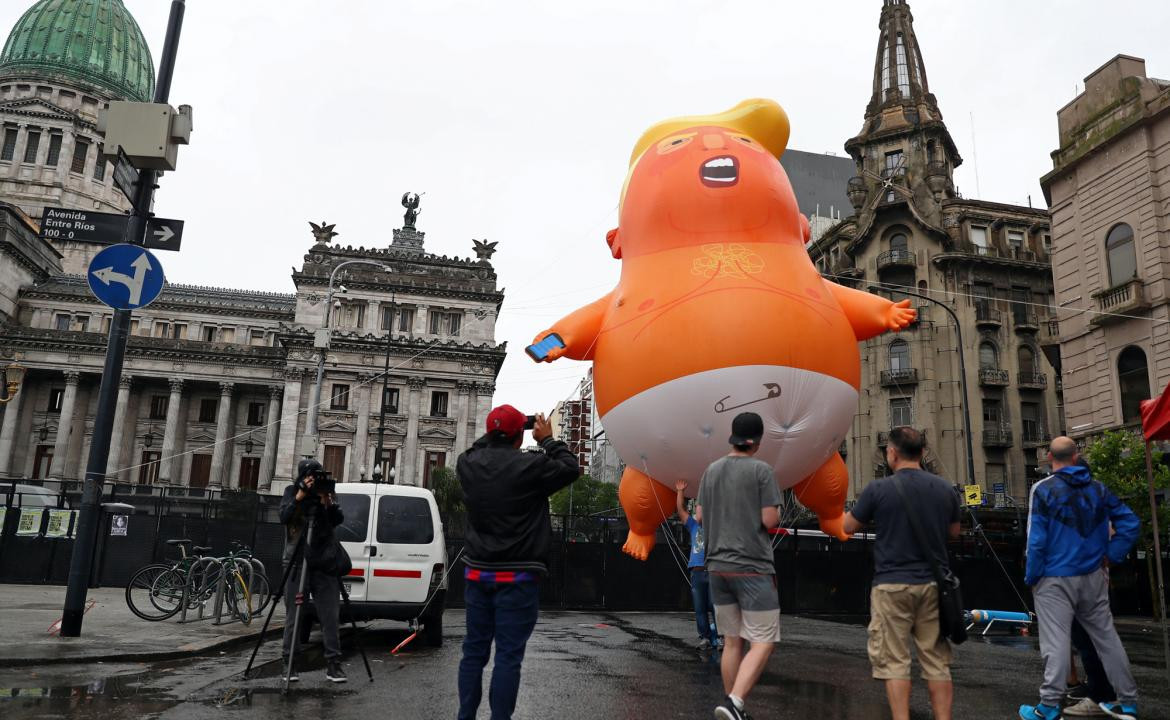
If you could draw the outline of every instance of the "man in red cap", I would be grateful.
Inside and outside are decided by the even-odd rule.
[[[492,720],[511,719],[519,688],[521,666],[527,642],[538,618],[540,577],[547,571],[546,560],[551,541],[548,497],[579,478],[578,460],[565,443],[552,438],[551,425],[543,415],[536,415],[531,430],[542,452],[520,452],[528,417],[508,404],[492,409],[487,418],[487,432],[457,459],[457,474],[464,493],[468,522],[465,552],[465,580],[466,632],[458,677],[460,701],[459,720],[474,720],[482,696],[482,673],[495,642],[495,662],[489,694]]]

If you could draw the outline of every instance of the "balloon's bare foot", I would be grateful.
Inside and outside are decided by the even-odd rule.
[[[823,517],[819,518],[820,529],[825,533],[840,540],[845,541],[850,539],[851,535],[845,532],[844,527],[844,514],[831,518],[827,518]]]
[[[654,534],[646,535],[641,535],[637,534],[631,530],[628,534],[627,540],[622,549],[625,553],[639,560],[645,561],[656,543]]]

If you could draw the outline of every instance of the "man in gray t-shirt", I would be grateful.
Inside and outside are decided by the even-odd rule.
[[[732,423],[731,452],[710,465],[701,478],[695,515],[706,530],[706,562],[709,573],[711,598],[715,608],[716,624],[725,634],[725,648],[720,665],[727,699],[715,709],[716,717],[725,720],[745,719],[744,700],[760,676],[779,638],[779,608],[772,548],[767,531],[779,524],[779,506],[782,500],[772,469],[768,464],[754,458],[764,432],[763,421],[759,415],[747,411],[737,416]],[[751,644],[745,657],[744,640]]]

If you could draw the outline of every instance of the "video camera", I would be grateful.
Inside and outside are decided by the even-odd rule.
[[[320,463],[314,460],[306,460],[301,463],[295,484],[296,488],[311,496],[320,496],[334,494],[336,481],[328,471],[324,470]],[[310,478],[314,481],[312,486],[306,485],[306,480]]]

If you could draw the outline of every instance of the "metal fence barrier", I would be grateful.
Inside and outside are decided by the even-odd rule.
[[[112,516],[104,515],[98,529],[92,585],[124,587],[133,572],[150,562],[168,562],[166,539],[187,538],[222,555],[234,540],[248,546],[274,577],[279,577],[285,533],[278,519],[279,497],[248,492],[134,485],[106,485],[103,501],[125,501],[136,507],[121,535],[111,535]],[[548,575],[541,584],[541,605],[547,609],[630,610],[690,610],[691,600],[685,569],[689,535],[676,523],[659,527],[657,544],[645,562],[635,560],[620,552],[628,529],[624,517],[554,517]],[[781,605],[786,612],[866,616],[873,565],[871,542],[856,540],[844,543],[800,532],[777,541],[775,557]],[[18,536],[19,498],[5,496],[7,511],[0,538],[0,583],[65,584],[74,540],[44,536],[49,522],[45,517],[36,535]],[[1018,610],[1019,599],[983,541],[966,535],[950,546],[951,564],[963,584],[964,598],[968,606]],[[1031,596],[1023,586],[1023,526],[1017,512],[983,510],[979,518],[1016,588],[1027,598]],[[1114,613],[1152,615],[1146,561],[1132,561],[1113,568],[1111,575]],[[450,559],[464,547],[464,517],[443,518]],[[463,606],[463,568],[457,567],[449,574],[448,607]],[[57,487],[59,508],[79,507],[80,485]]]

